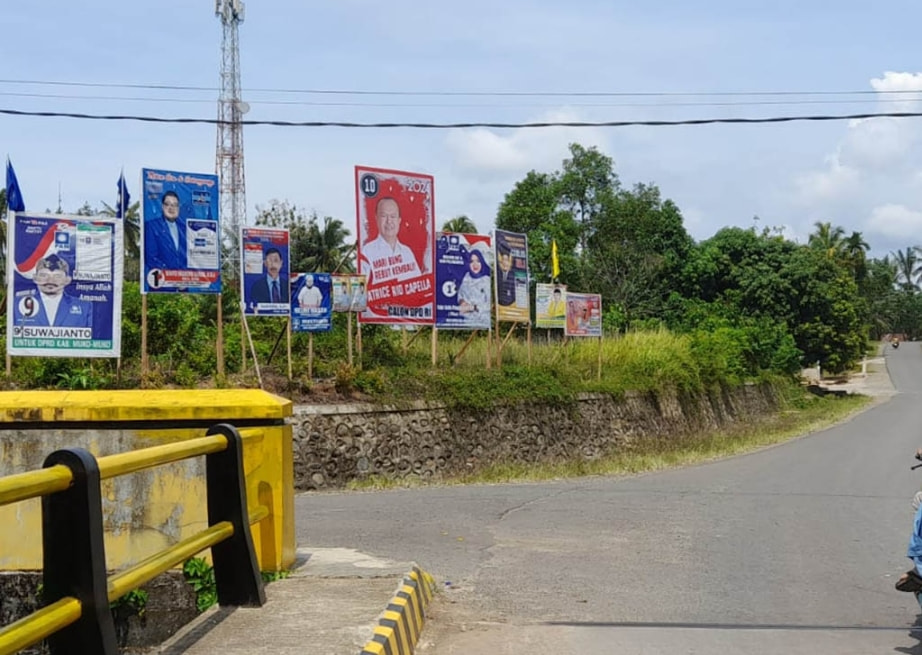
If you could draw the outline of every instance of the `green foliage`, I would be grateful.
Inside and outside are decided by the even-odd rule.
[[[288,578],[291,574],[291,572],[286,570],[282,570],[278,571],[261,571],[261,577],[264,583],[268,584],[269,583]]]
[[[213,567],[202,557],[192,557],[183,564],[183,573],[186,580],[191,586],[196,595],[196,607],[200,613],[217,604],[217,593]]]
[[[134,589],[114,601],[110,602],[110,608],[115,610],[120,609],[126,610],[129,613],[143,618],[149,598],[148,592],[142,589]]]

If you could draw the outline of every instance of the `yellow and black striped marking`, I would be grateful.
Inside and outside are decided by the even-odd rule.
[[[405,576],[400,586],[382,614],[374,631],[372,638],[363,648],[360,655],[411,655],[414,651],[424,624],[426,611],[434,593],[434,579],[415,565],[412,570]]]

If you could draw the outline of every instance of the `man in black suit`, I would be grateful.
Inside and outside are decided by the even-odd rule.
[[[505,242],[499,242],[497,249],[498,257],[497,286],[497,291],[498,303],[503,306],[509,306],[514,304],[516,291],[515,286],[515,278],[512,268],[512,255],[510,247]]]
[[[265,276],[259,278],[250,288],[249,301],[253,303],[289,303],[289,281],[280,275],[283,262],[280,251],[273,246],[265,250],[264,259]]]

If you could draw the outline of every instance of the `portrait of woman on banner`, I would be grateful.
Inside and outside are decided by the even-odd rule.
[[[467,254],[467,269],[459,288],[458,295],[458,302],[459,310],[465,318],[465,322],[471,327],[489,327],[491,315],[491,271],[483,252],[475,246]]]

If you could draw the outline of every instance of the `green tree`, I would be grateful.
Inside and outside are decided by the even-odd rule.
[[[897,279],[904,290],[916,290],[918,287],[918,281],[920,273],[922,273],[922,261],[919,257],[919,248],[910,246],[903,250],[897,250],[894,254],[894,259],[897,269]]]
[[[560,268],[560,281],[571,285],[579,281],[578,261],[576,253],[579,236],[579,227],[570,213],[559,208],[559,185],[554,175],[532,171],[528,173],[505,197],[498,210],[496,224],[497,229],[527,234],[530,266],[532,280],[551,280],[551,243],[556,239]]]
[[[580,247],[585,250],[590,236],[605,207],[609,203],[620,188],[620,181],[614,169],[614,161],[609,157],[602,154],[594,147],[586,148],[575,142],[569,145],[570,158],[564,160],[562,170],[557,176],[558,202],[559,207],[570,214],[580,227],[579,238]]]
[[[441,231],[464,234],[477,234],[477,228],[473,221],[466,215],[460,215],[444,222]]]
[[[639,320],[662,317],[665,303],[670,293],[679,287],[680,272],[694,243],[683,226],[683,219],[677,206],[670,200],[663,200],[659,189],[654,185],[637,184],[632,190],[619,190],[616,194],[609,196],[594,218],[594,228],[582,253],[584,275],[583,284],[587,290],[602,293],[605,303],[617,305],[626,324]]]
[[[140,272],[140,202],[136,201],[128,206],[123,217],[124,250],[125,258],[124,279],[138,279]],[[116,208],[102,201],[102,209],[98,212],[103,215],[114,217],[117,213]]]
[[[818,221],[813,224],[817,230],[808,237],[808,245],[821,251],[831,258],[835,258],[841,254],[845,245],[844,237],[845,231],[841,226],[834,226],[829,222],[822,222]]]
[[[292,272],[350,272],[355,269],[350,256],[353,248],[352,244],[347,244],[346,239],[350,233],[340,220],[327,216],[321,220],[315,211],[308,215],[286,201],[272,200],[266,208],[257,207],[256,225],[287,229],[289,233],[289,251],[290,267]]]

